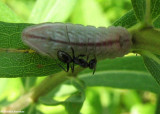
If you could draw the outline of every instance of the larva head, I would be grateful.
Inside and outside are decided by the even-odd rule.
[[[41,53],[41,54],[48,55],[50,50],[51,42],[51,38],[54,37],[54,34],[57,29],[57,24],[58,24],[58,27],[61,27],[61,24],[58,23],[44,23],[42,24],[41,24],[30,26],[24,29],[22,33],[22,38],[23,42],[29,46],[33,49]]]

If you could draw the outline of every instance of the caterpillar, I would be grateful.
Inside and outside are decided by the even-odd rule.
[[[119,26],[118,27],[112,26],[107,28],[103,27],[95,28],[97,27],[89,26],[85,26],[77,24],[76,25],[72,24],[54,23],[45,23],[41,24],[30,26],[24,29],[22,33],[22,40],[29,46],[33,49],[45,55],[49,54],[53,57],[57,58],[57,52],[58,50],[62,50],[68,53],[72,53],[71,52],[70,46],[71,47],[75,50],[75,55],[85,54],[86,55],[95,55],[98,60],[100,59],[120,57],[123,56],[128,53],[131,46],[132,45],[131,36],[128,31],[124,28]]]
[[[56,58],[54,59],[58,58],[57,53],[60,49],[61,50],[69,55],[72,55],[73,51],[72,49],[74,49],[74,56],[77,57],[80,55],[84,55],[90,58],[96,58],[96,60],[102,60],[108,58],[122,57],[123,56],[128,53],[132,45],[131,36],[130,34],[125,28],[118,26],[119,27],[111,26],[107,28],[103,27],[99,27],[97,28],[93,26],[85,26],[78,24],[74,24],[66,23],[68,24],[60,23],[41,23],[43,24],[39,24],[31,26],[30,26],[24,29],[22,33],[22,39],[24,43],[25,43],[33,49],[44,55],[50,56]]]

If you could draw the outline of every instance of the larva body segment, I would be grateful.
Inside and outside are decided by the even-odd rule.
[[[52,57],[57,58],[57,51],[60,50],[64,51],[70,54],[71,56],[71,47],[73,48],[75,52],[75,56],[77,56],[81,54],[84,55],[88,56],[92,58],[93,56],[97,58],[97,60],[99,60],[107,58],[112,58],[119,57],[123,56],[128,53],[130,48],[132,44],[131,40],[131,36],[127,30],[125,28],[121,27],[116,27],[112,26],[107,28],[103,27],[95,28],[97,27],[89,26],[85,26],[76,24],[76,25],[72,24],[54,23],[42,23],[44,24],[40,24],[28,27],[22,32],[22,38],[25,43],[33,49],[45,55],[52,56]]]

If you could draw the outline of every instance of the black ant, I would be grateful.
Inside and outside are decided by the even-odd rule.
[[[95,73],[97,60],[96,59],[96,58],[93,59],[89,61],[89,63],[85,60],[80,57],[84,57],[86,55],[78,55],[76,58],[75,56],[73,48],[71,48],[72,52],[72,56],[74,57],[72,57],[67,53],[63,51],[59,50],[57,53],[57,56],[60,61],[67,64],[67,70],[65,70],[65,68],[63,66],[59,65],[64,71],[68,72],[69,70],[69,64],[72,63],[73,63],[73,65],[71,67],[72,72],[74,72],[74,64],[76,64],[80,65],[81,67],[85,68],[90,67],[88,68],[93,69],[93,75]],[[87,59],[88,61],[88,56]]]

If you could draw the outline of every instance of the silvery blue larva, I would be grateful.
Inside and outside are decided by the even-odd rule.
[[[69,70],[70,65],[73,73],[74,69],[74,64],[77,64],[85,68],[88,67],[93,70],[93,74],[95,72],[97,60],[102,60],[108,58],[122,57],[123,56],[128,53],[132,45],[131,36],[130,34],[125,28],[118,26],[119,27],[111,26],[107,28],[103,27],[99,27],[97,28],[93,26],[85,26],[77,24],[73,24],[67,23],[68,24],[60,23],[43,23],[36,25],[30,26],[24,29],[22,33],[22,40],[29,46],[34,50],[35,50],[44,55],[47,55],[55,59],[57,58],[61,61],[67,64],[67,70],[60,65],[58,65],[64,69],[64,70],[68,72]]]

